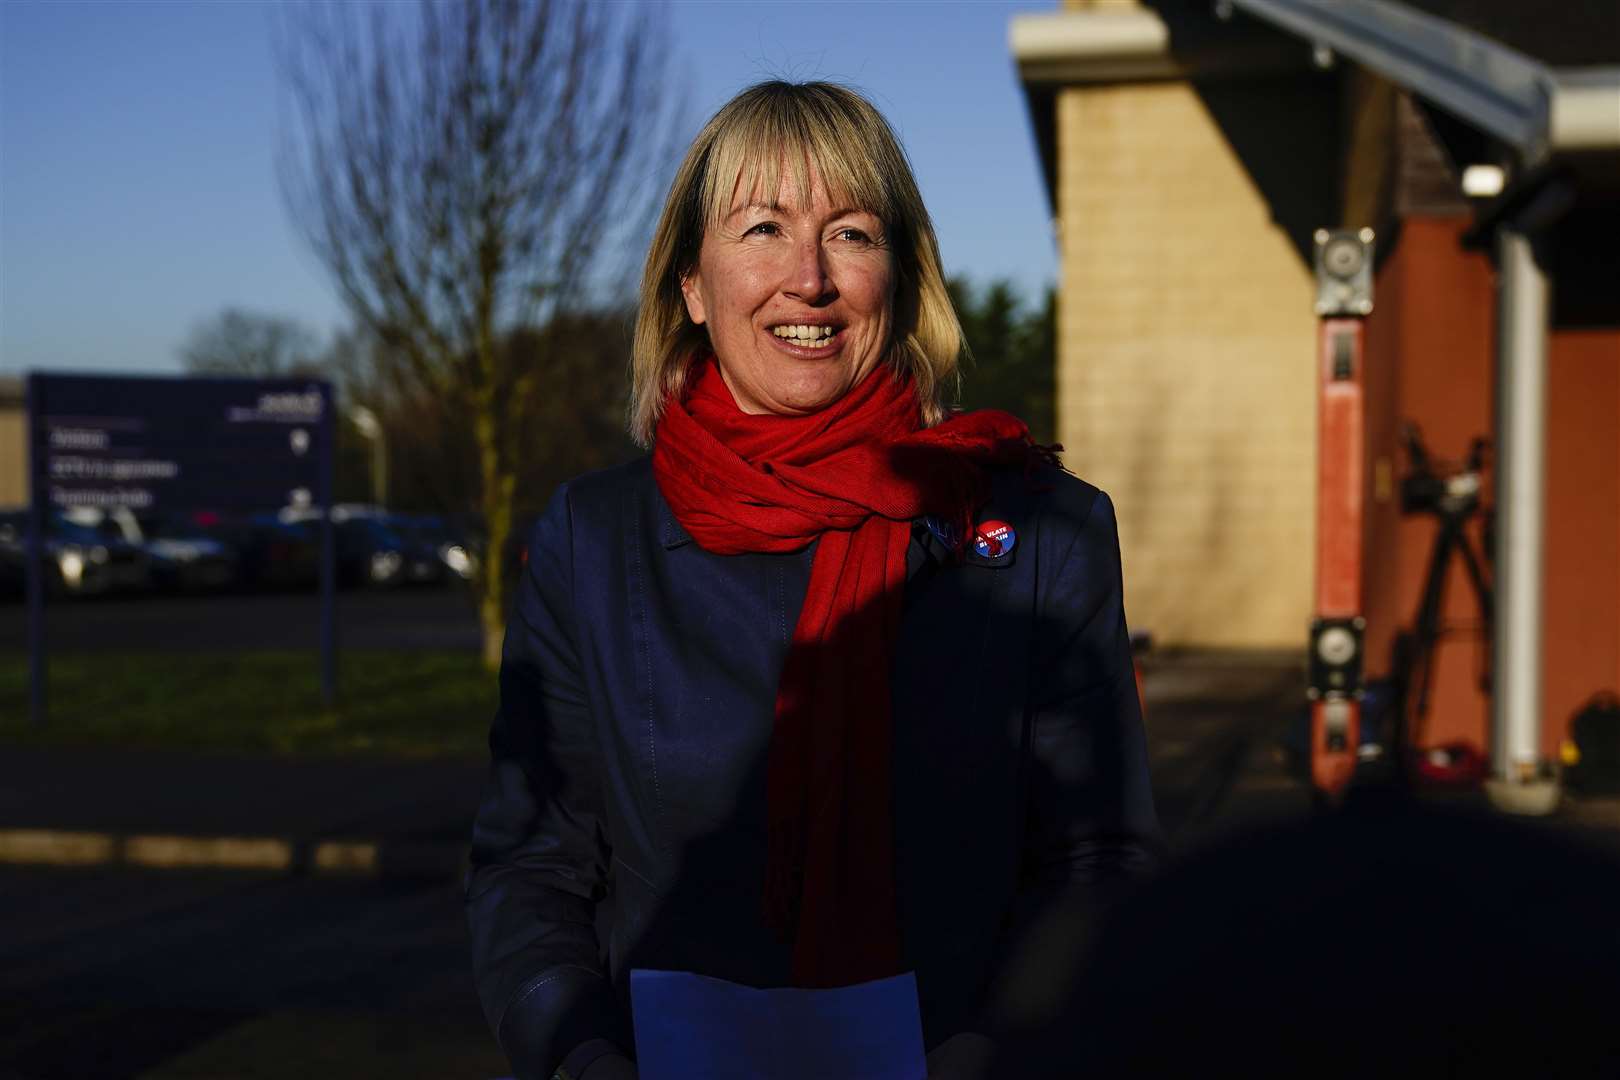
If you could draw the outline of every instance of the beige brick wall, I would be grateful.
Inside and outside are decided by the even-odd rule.
[[[26,459],[26,415],[20,407],[0,403],[0,508],[20,506],[28,499]]]
[[[1058,334],[1057,420],[1069,467],[1111,494],[1119,514],[1127,614],[1133,629],[1150,630],[1161,645],[1303,648],[1312,603],[1316,401],[1312,358],[1315,334],[1310,275],[1237,158],[1190,87],[1180,82],[1064,89],[1057,100],[1058,202],[1062,255]]]

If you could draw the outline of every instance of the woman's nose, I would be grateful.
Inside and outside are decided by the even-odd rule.
[[[823,247],[818,237],[795,244],[792,253],[792,263],[788,268],[782,291],[787,295],[807,303],[830,299],[836,292],[828,271]]]

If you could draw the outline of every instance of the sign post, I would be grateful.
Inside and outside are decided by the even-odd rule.
[[[317,502],[321,509],[319,520],[321,550],[319,579],[321,611],[320,637],[322,702],[328,709],[336,703],[336,639],[337,635],[335,607],[336,553],[335,529],[332,513],[336,425],[328,389],[318,428],[321,464],[317,474]]]
[[[27,632],[29,655],[29,712],[31,724],[37,729],[46,726],[48,709],[44,601],[45,519],[37,482],[31,480],[24,554]],[[37,413],[40,397],[36,383],[38,376],[30,374],[25,385],[25,415],[32,417]],[[39,449],[31,435],[26,443],[30,478],[40,475]]]
[[[27,567],[30,711],[35,726],[46,724],[45,573],[51,522],[56,514],[74,508],[125,509],[139,513],[214,511],[228,514],[282,509],[317,510],[321,531],[321,652],[323,701],[331,705],[336,693],[335,548],[331,518],[335,432],[330,384],[306,378],[126,377],[29,373],[27,387],[30,492]]]

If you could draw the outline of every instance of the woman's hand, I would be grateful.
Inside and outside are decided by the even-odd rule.
[[[962,1032],[938,1045],[927,1057],[927,1080],[979,1080],[988,1076],[995,1046],[988,1037],[974,1032]]]
[[[581,1074],[580,1080],[637,1080],[637,1071],[635,1066],[628,1058],[616,1053],[609,1053],[595,1059]]]

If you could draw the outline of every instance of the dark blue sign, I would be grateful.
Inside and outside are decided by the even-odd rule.
[[[220,377],[120,377],[34,374],[30,380],[31,456],[36,499],[48,508],[124,507],[137,512],[209,510],[242,511],[321,505],[323,470],[329,469],[332,396],[328,383],[304,378],[257,379]]]
[[[31,714],[36,727],[46,722],[43,558],[45,523],[51,512],[80,507],[123,508],[139,513],[201,511],[245,512],[328,506],[331,500],[334,434],[333,401],[329,383],[304,378],[126,377],[30,373],[27,382],[31,492],[26,561]],[[332,705],[336,694],[335,545],[330,517],[320,518],[320,641],[323,700]]]

